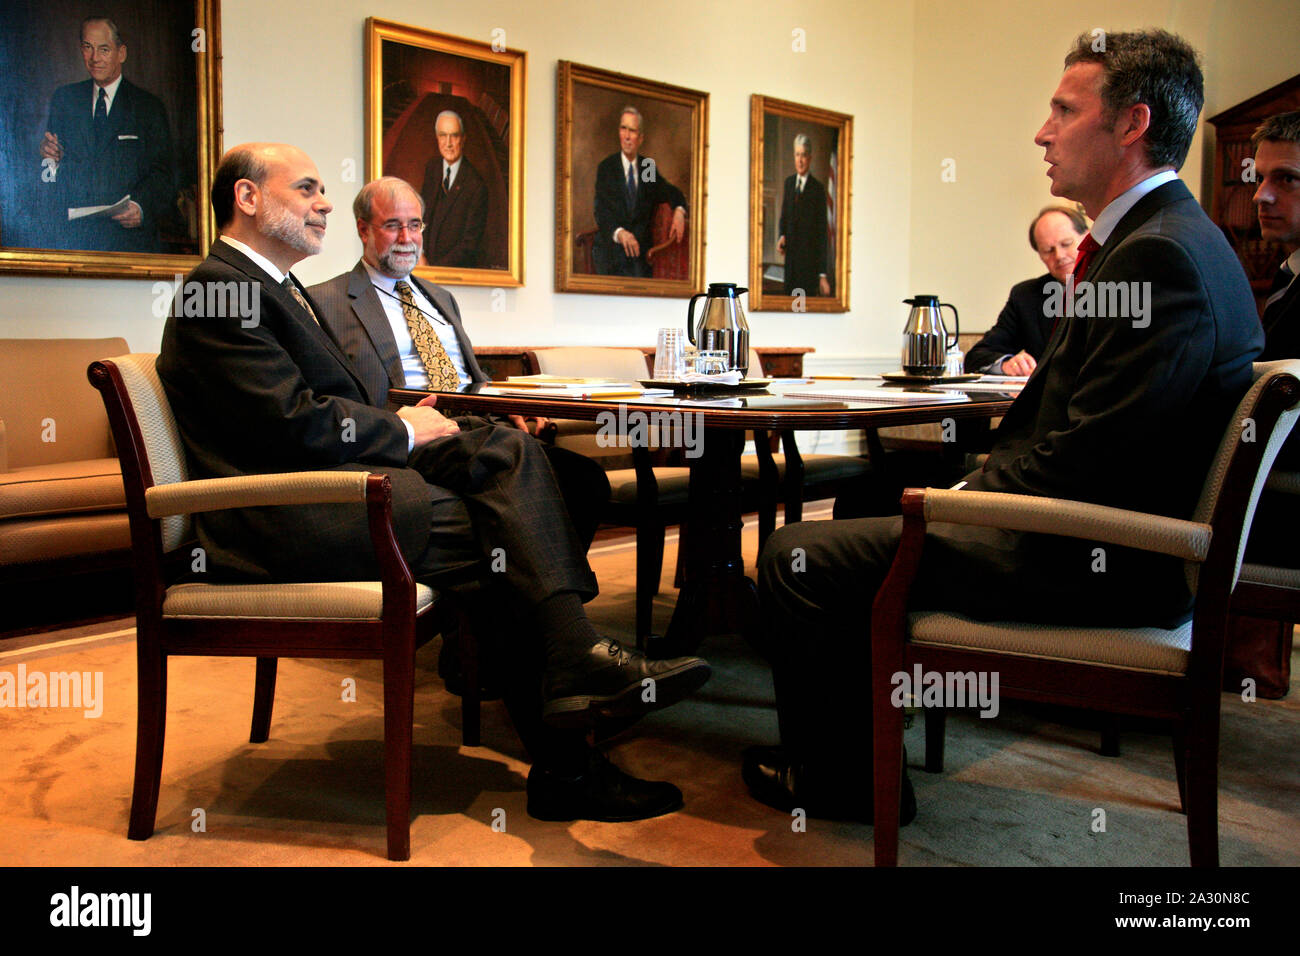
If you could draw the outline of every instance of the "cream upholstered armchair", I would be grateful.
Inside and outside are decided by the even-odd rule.
[[[101,392],[121,460],[136,572],[138,705],[135,775],[128,836],[141,841],[153,834],[160,787],[166,714],[168,658],[177,654],[257,658],[250,742],[264,742],[269,734],[278,657],[383,660],[384,702],[384,759],[387,800],[387,846],[389,859],[408,860],[415,648],[433,636],[434,590],[415,582],[401,554],[391,523],[391,484],[387,475],[326,471],[190,480],[184,446],[155,368],[156,354],[132,354],[95,362],[89,367],[90,382]],[[380,570],[379,581],[264,584],[169,583],[168,562],[190,539],[191,514],[222,509],[363,501]],[[469,630],[461,623],[462,661],[470,688],[478,685]],[[477,744],[478,699],[464,699],[466,744]]]
[[[791,524],[802,520],[803,502],[833,498],[855,486],[872,468],[867,457],[819,453],[801,454],[793,429],[778,432],[783,452],[764,455],[763,451],[769,437],[766,430],[754,432],[756,457],[742,459],[742,476],[745,480],[759,481],[765,492],[774,489],[783,506],[783,523]],[[760,552],[775,527],[775,503],[768,507],[760,508]],[[757,353],[751,352],[751,361],[759,377],[763,376],[762,359]]]
[[[646,447],[629,449],[604,447],[597,440],[597,427],[593,422],[557,420],[556,445],[594,459],[604,467],[612,491],[604,518],[612,523],[636,528],[636,630],[638,646],[642,647],[653,630],[653,600],[659,589],[666,528],[685,521],[688,500],[689,468],[665,449]],[[539,373],[571,377],[602,377],[625,381],[638,381],[649,377],[645,352],[634,347],[558,347],[530,350],[530,361]]]
[[[1052,702],[1110,713],[1144,715],[1173,723],[1175,771],[1181,807],[1186,812],[1191,862],[1196,866],[1218,865],[1217,777],[1220,693],[1227,614],[1238,582],[1245,542],[1258,498],[1274,459],[1300,413],[1300,361],[1257,363],[1254,383],[1240,403],[1225,432],[1191,520],[1181,520],[1064,500],[979,492],[908,489],[903,498],[904,531],[894,562],[871,612],[874,734],[874,851],[877,865],[895,865],[898,853],[903,713],[891,704],[892,675],[915,667],[940,672],[997,671],[1000,693],[1007,698]],[[1175,629],[1144,627],[1121,629],[978,621],[947,611],[908,611],[908,594],[921,560],[926,522],[950,522],[1070,536],[1183,558],[1195,603],[1192,620]],[[1248,421],[1253,421],[1254,440],[1242,440]]]

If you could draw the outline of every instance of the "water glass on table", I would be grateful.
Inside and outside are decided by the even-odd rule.
[[[684,369],[684,357],[685,337],[684,330],[680,328],[659,328],[655,355],[654,372],[655,380],[668,381],[680,379]]]

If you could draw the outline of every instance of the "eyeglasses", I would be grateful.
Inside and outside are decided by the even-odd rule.
[[[383,223],[369,222],[372,226],[390,237],[396,237],[405,229],[414,234],[421,234],[425,226],[424,220],[415,219],[403,223],[397,220],[390,220]]]

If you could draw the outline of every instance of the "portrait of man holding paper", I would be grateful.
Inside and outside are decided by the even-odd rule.
[[[19,1],[6,5],[0,27],[12,66],[2,81],[7,103],[0,157],[0,245],[7,248],[171,255],[200,254],[198,72],[209,38],[192,4],[117,3],[104,13],[83,3]]]

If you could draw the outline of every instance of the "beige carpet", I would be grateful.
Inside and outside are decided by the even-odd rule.
[[[125,839],[134,751],[135,690],[133,634],[130,620],[0,645],[0,671],[90,671],[104,674],[103,715],[87,718],[79,708],[4,709],[0,772],[0,865],[385,865],[380,668],[376,662],[282,661],[271,740],[249,745],[253,661],[207,658],[173,660],[167,742],[156,834],[144,844]],[[435,676],[437,641],[419,652],[412,863],[430,865],[790,865],[865,864],[871,861],[871,827],[808,821],[807,832],[749,798],[739,778],[739,753],[747,744],[777,740],[770,673],[742,642],[724,637],[704,648],[716,675],[696,698],[644,720],[609,748],[615,762],[638,775],[675,781],[685,793],[685,810],[637,824],[543,823],[526,816],[524,787],[527,764],[498,702],[484,706],[484,747],[460,748],[458,703]],[[1178,813],[1170,742],[1160,734],[1126,730],[1119,759],[1098,756],[1097,735],[1082,722],[1006,703],[995,721],[957,714],[949,720],[947,770],[938,776],[912,768],[921,816],[903,832],[902,865],[1187,865],[1185,818]],[[1224,696],[1220,801],[1221,854],[1225,865],[1300,865],[1300,814],[1299,705],[1292,699],[1250,703]],[[631,637],[634,556],[629,540],[599,542],[592,555],[603,593],[590,609],[599,626],[614,637]],[[662,630],[671,611],[674,540],[669,545],[655,621]],[[924,752],[919,722],[906,736],[914,763]],[[746,556],[752,567],[756,531],[746,530]],[[1093,832],[1097,808],[1105,811],[1105,832]],[[356,702],[343,700],[348,680],[355,680]]]

